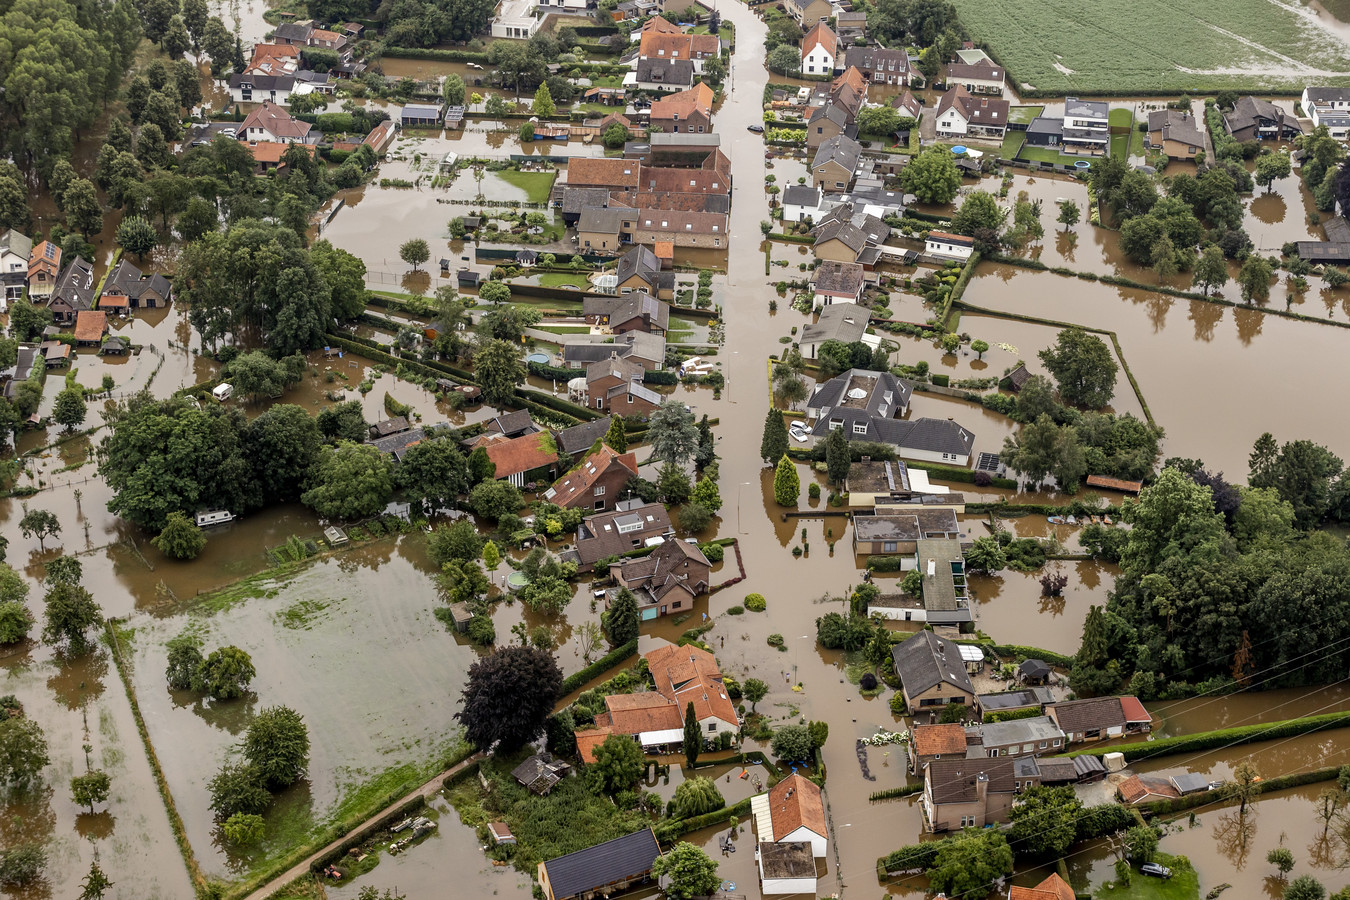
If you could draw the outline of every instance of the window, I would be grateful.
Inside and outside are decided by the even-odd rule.
[[[598,397],[596,400],[596,409],[603,409],[603,398]]]
[[[888,553],[892,553],[897,552],[897,542],[883,542],[883,552]]]
[[[708,726],[708,732],[716,732],[716,723],[710,723]]]
[[[606,487],[602,485],[594,488],[594,496],[601,496],[605,495],[606,491]]]
[[[842,418],[831,418],[829,426],[831,430],[837,430],[843,428],[843,422]]]
[[[714,246],[716,247],[720,247],[720,238],[714,238]]]
[[[682,601],[675,601],[671,606],[672,609],[678,609],[682,607]]]
[[[853,424],[853,434],[867,434],[868,428],[866,421],[858,421]]]
[[[1047,743],[1046,741],[1043,741],[1039,742],[1039,748],[1042,749],[1046,749],[1047,747]]]

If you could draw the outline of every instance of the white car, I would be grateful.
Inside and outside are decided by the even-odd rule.
[[[803,429],[797,428],[795,425],[789,428],[789,434],[792,439],[800,443],[806,443],[809,439],[809,432]]]

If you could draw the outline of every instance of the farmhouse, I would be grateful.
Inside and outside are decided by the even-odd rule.
[[[1259,140],[1292,140],[1302,133],[1296,118],[1277,105],[1263,98],[1248,95],[1239,98],[1232,109],[1223,115],[1226,130],[1238,141]]]
[[[892,648],[894,666],[902,684],[901,689],[909,709],[914,712],[955,703],[970,706],[976,693],[964,666],[959,647],[951,641],[925,629]]]
[[[648,827],[638,832],[560,857],[539,863],[537,875],[539,886],[546,900],[581,900],[620,892],[635,884],[644,883],[650,879],[652,866],[661,853],[652,829]]]
[[[1171,159],[1192,159],[1200,152],[1204,150],[1205,140],[1199,120],[1190,114],[1182,111],[1168,109],[1150,112],[1148,119],[1148,141],[1151,148],[1161,150]]]
[[[942,96],[935,111],[937,137],[948,137],[975,136],[1001,139],[1006,132],[1010,103],[1006,100],[974,96],[963,86],[957,85]]]
[[[647,556],[635,559],[622,560],[611,572],[617,584],[628,589],[637,597],[640,617],[645,621],[690,608],[694,600],[708,591],[711,564],[697,546],[681,540],[668,539]]]
[[[52,312],[56,322],[63,325],[70,325],[74,323],[79,312],[92,309],[94,300],[94,274],[92,264],[77,255],[61,272],[48,302],[48,307]]]
[[[921,803],[924,831],[939,833],[958,830],[968,827],[982,828],[989,824],[1006,821],[1017,791],[1014,767],[1017,761],[1010,758],[992,759],[945,759],[930,761],[924,768],[924,786]]]
[[[228,89],[233,103],[269,101],[283,106],[288,105],[290,95],[295,90],[296,78],[294,74],[273,74],[254,73],[250,74],[232,74],[228,80]]]
[[[902,49],[891,49],[876,47],[850,47],[845,53],[845,66],[858,69],[865,79],[873,84],[906,85],[910,84],[911,70],[907,53]]]
[[[919,775],[923,772],[928,763],[944,758],[953,759],[965,759],[967,742],[965,727],[958,723],[945,723],[943,724],[915,724],[911,730],[911,738],[909,746],[909,767],[911,774]]]
[[[988,58],[972,64],[958,63],[949,64],[947,68],[947,82],[949,89],[953,86],[959,86],[972,93],[992,94],[1001,95],[1005,84],[1005,72],[1001,67],[994,65]]]
[[[836,60],[838,56],[838,38],[823,19],[809,29],[802,42],[801,51],[801,68],[803,73],[810,75],[833,75],[836,67]]]
[[[163,275],[156,273],[147,275],[123,258],[104,281],[102,298],[99,303],[101,307],[105,305],[105,300],[110,297],[125,297],[128,308],[156,308],[169,305],[172,300],[172,291],[170,283]]]

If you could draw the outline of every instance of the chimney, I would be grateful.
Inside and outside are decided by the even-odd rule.
[[[977,796],[981,807],[987,810],[988,777],[984,772],[980,772],[976,779],[976,786]]]

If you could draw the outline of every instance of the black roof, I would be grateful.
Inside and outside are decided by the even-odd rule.
[[[553,900],[566,900],[583,892],[597,889],[613,882],[649,873],[655,860],[661,855],[653,831],[649,828],[542,863],[547,874]]]
[[[964,667],[959,648],[954,642],[938,636],[930,631],[921,631],[891,649],[896,671],[901,679],[905,691],[911,695],[920,693],[940,684],[948,684],[967,693],[974,694],[974,688]]]
[[[589,450],[597,440],[603,439],[609,428],[613,418],[607,416],[601,418],[564,429],[556,433],[556,441],[561,451],[570,455],[574,455]]]
[[[1052,668],[1041,659],[1030,658],[1023,661],[1018,668],[1019,673],[1031,677],[1044,677],[1049,676],[1052,672]]]

